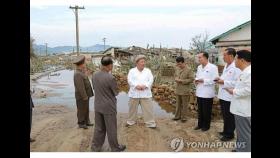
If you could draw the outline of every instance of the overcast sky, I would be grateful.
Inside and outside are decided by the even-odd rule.
[[[251,19],[251,0],[31,0],[30,19],[30,29],[31,35],[35,40],[35,44],[41,44],[48,43],[49,47],[68,45],[75,46],[75,19],[74,12],[68,7],[76,5],[83,6],[86,8],[79,11],[80,46],[88,46],[96,44],[103,44],[102,38],[107,37],[106,44],[117,46],[125,47],[133,45],[140,46],[145,48],[149,42],[150,46],[154,45],[159,48],[160,42],[163,47],[182,47],[188,50],[191,37],[206,31],[210,34],[210,39],[226,31]]]

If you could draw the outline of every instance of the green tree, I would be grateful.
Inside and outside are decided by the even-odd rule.
[[[208,41],[209,37],[209,35],[206,31],[204,34],[200,34],[195,36],[191,39],[190,48],[190,49],[196,51],[194,52],[198,53],[202,51],[207,51],[208,49],[213,47],[213,44],[212,43]]]

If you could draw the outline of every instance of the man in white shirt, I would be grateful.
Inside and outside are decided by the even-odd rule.
[[[228,141],[233,139],[234,137],[235,123],[234,116],[230,111],[230,105],[232,97],[232,95],[228,93],[225,89],[226,88],[234,88],[236,82],[240,74],[240,69],[236,68],[235,64],[234,59],[236,55],[236,50],[232,48],[227,48],[223,54],[223,58],[226,64],[225,65],[221,77],[216,79],[216,83],[220,84],[219,85],[219,89],[218,96],[221,108],[224,124],[223,131],[218,133],[222,136],[220,140],[223,141]]]
[[[238,79],[234,88],[228,88],[226,89],[229,93],[233,95],[231,102],[230,108],[230,112],[234,114],[235,121],[236,127],[237,139],[236,144],[237,142],[236,150],[234,151],[243,152],[250,152],[251,150],[251,52],[246,50],[239,50],[241,51],[237,51],[237,56],[235,60],[236,67],[240,69],[242,71]]]
[[[196,75],[195,80],[196,88],[196,92],[198,107],[198,124],[196,128],[195,126],[195,130],[202,129],[200,130],[205,131],[209,130],[211,121],[211,115],[212,111],[213,99],[215,95],[215,84],[214,79],[218,77],[218,70],[217,66],[213,65],[214,64],[209,63],[208,58],[209,56],[207,52],[202,52],[198,54],[198,59],[201,65],[198,66]]]
[[[144,117],[144,121],[146,125],[146,127],[152,128],[156,128],[156,123],[154,119],[153,109],[152,98],[152,94],[151,90],[153,82],[153,76],[150,69],[146,68],[145,67],[145,61],[146,57],[144,55],[140,55],[135,58],[136,66],[135,68],[130,69],[130,70],[128,74],[128,83],[130,87],[128,94],[130,99],[129,100],[129,116],[127,122],[127,126],[131,126],[135,124],[137,119],[137,114],[138,106],[140,103]]]

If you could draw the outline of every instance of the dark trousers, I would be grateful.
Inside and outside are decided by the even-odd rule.
[[[89,114],[89,100],[78,100],[76,101],[77,107],[77,112],[78,124],[81,125],[85,124],[90,123]]]
[[[116,113],[112,114],[104,114],[97,112],[95,112],[95,124],[94,135],[92,143],[92,150],[95,151],[100,151],[104,143],[106,134],[107,132],[108,141],[111,148],[111,151],[117,151],[119,150],[119,146],[117,138],[117,122]]]
[[[31,131],[32,121],[32,113],[33,109],[31,107],[30,109],[30,133],[31,135]]]
[[[186,119],[187,113],[187,109],[189,102],[189,100],[190,96],[188,95],[176,95],[177,101],[175,116],[176,119],[186,120],[187,118]]]
[[[32,100],[31,93],[30,95],[30,135],[31,133],[32,119],[32,113],[34,105]]]
[[[213,102],[213,98],[203,98],[197,97],[198,109],[198,127],[203,128],[201,129],[208,130],[210,128],[211,118],[212,108]]]
[[[223,133],[224,136],[229,138],[233,138],[234,137],[235,123],[234,115],[231,113],[230,112],[230,103],[229,101],[221,100],[220,98],[220,102],[221,110],[224,122]]]

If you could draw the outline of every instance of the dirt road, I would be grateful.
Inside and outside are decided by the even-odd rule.
[[[52,106],[42,105],[40,106],[36,106],[33,113],[33,121],[31,137],[36,139],[36,141],[30,144],[31,152],[91,152],[91,145],[94,127],[90,127],[88,130],[78,129],[75,109],[70,109],[64,106],[54,105]],[[193,130],[197,121],[195,118],[191,118],[185,123],[177,122],[173,121],[169,118],[157,118],[158,128],[156,129],[150,129],[145,127],[142,118],[139,118],[137,125],[130,127],[125,127],[125,123],[127,118],[127,114],[118,114],[118,132],[119,142],[127,146],[126,152],[170,152],[172,151],[170,144],[171,140],[176,137],[182,137],[186,141],[190,142],[194,141],[195,142],[202,141],[219,142],[219,137],[217,133],[222,130],[222,121],[218,121],[212,122],[210,130],[206,132],[196,131]],[[185,146],[182,151],[229,151],[232,149],[218,148],[193,148]],[[107,138],[103,147],[103,151],[110,151]],[[93,123],[94,121],[94,115],[91,111],[90,116]]]

